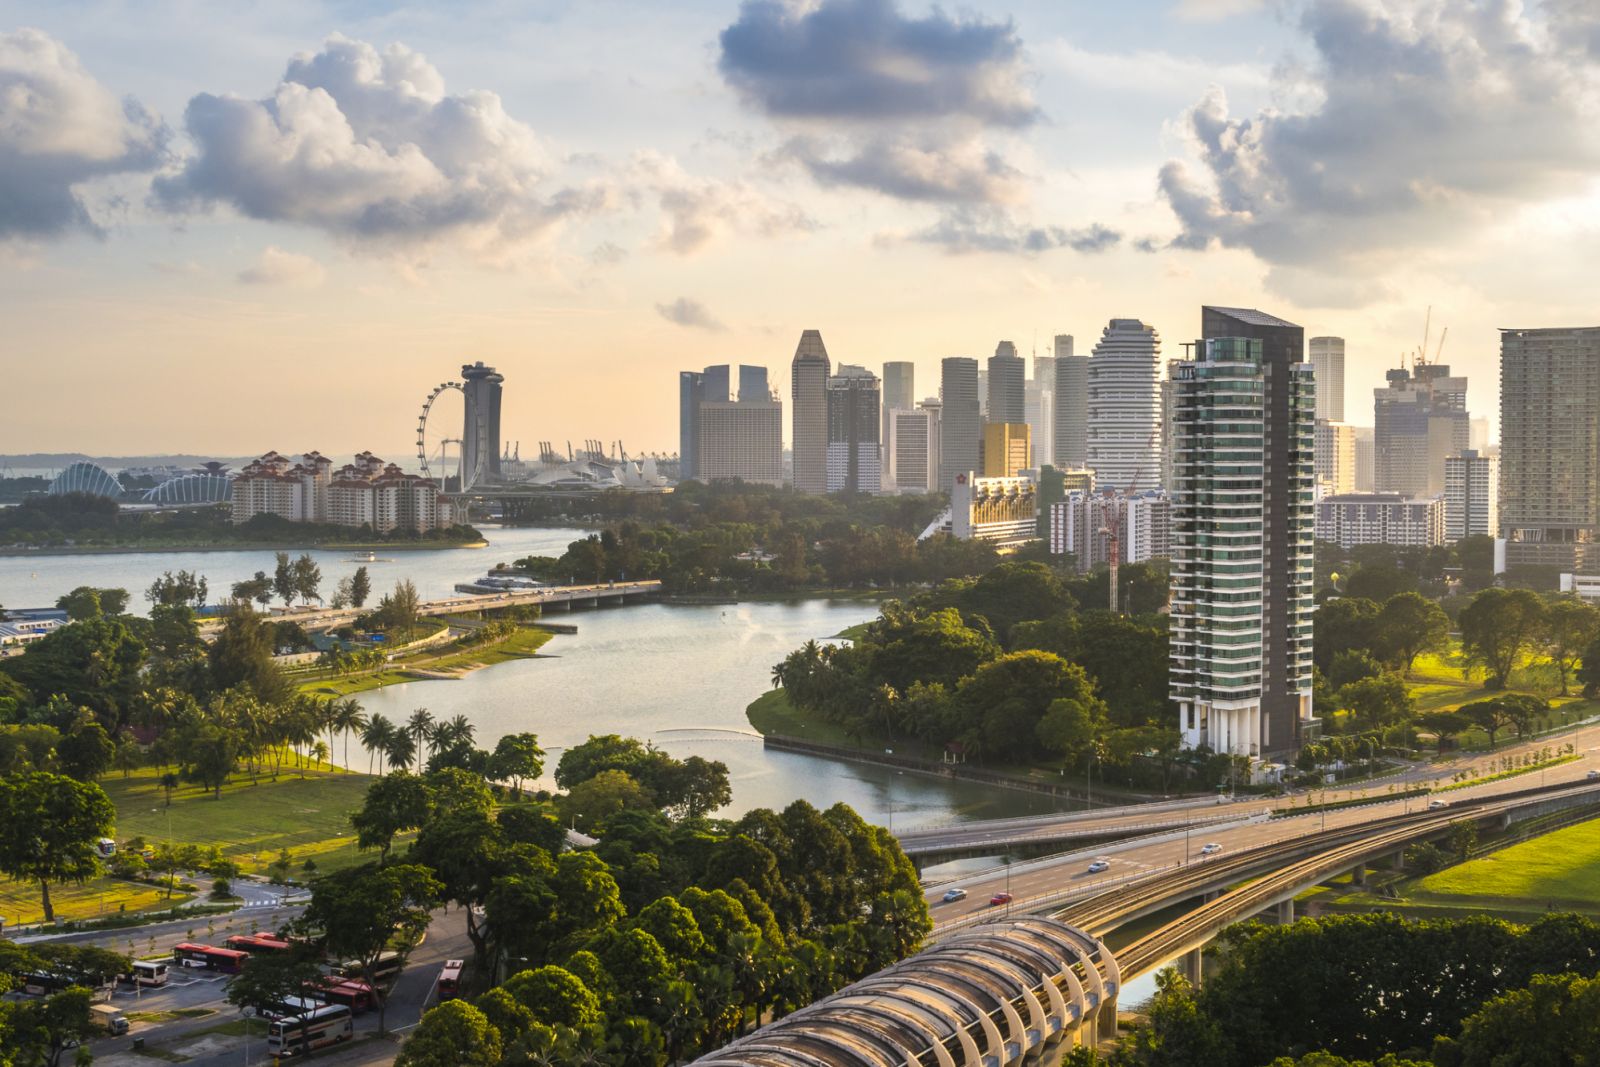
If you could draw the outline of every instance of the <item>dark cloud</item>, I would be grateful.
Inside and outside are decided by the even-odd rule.
[[[660,316],[668,321],[684,327],[719,332],[726,328],[701,302],[685,297],[681,297],[670,303],[659,303],[654,306]]]
[[[159,118],[132,99],[119,100],[88,73],[75,54],[41,31],[26,29],[0,35],[0,238],[38,239],[55,237],[74,230],[98,235],[103,231],[84,201],[80,186],[94,179],[119,174],[152,171],[163,162],[169,131]]]
[[[1100,223],[1078,228],[1054,226],[1032,227],[1017,224],[997,210],[960,208],[945,212],[933,226],[911,235],[911,241],[935,245],[953,253],[989,252],[1006,253],[1039,253],[1059,249],[1065,249],[1088,254],[1104,252],[1120,244],[1123,234]]]
[[[610,204],[613,192],[604,184],[543,193],[548,160],[533,130],[506,113],[497,94],[481,91],[447,95],[442,77],[422,56],[398,44],[382,50],[335,35],[315,54],[294,57],[271,97],[259,101],[200,93],[186,106],[185,126],[197,150],[178,173],[156,180],[155,201],[171,212],[187,212],[222,203],[254,219],[300,223],[356,240],[401,243],[424,241],[446,234],[462,236],[488,251],[534,236],[562,219],[599,212]]]
[[[953,18],[936,9],[922,19],[903,16],[891,0],[825,0],[805,7],[780,0],[744,0],[737,21],[721,32],[719,67],[726,81],[766,114],[782,118],[878,121],[968,117],[984,124],[1022,126],[1035,120],[1038,111],[1026,86],[1020,40],[1010,22],[992,22],[975,17]]]
[[[889,135],[851,140],[842,145],[812,137],[793,137],[781,154],[801,163],[821,185],[865,187],[899,199],[959,203],[993,204],[1015,202],[1023,197],[1023,175],[997,152],[976,139],[954,140],[939,136]]]
[[[1600,4],[1559,0],[1542,10],[1541,23],[1512,3],[1464,3],[1457,0],[1310,0],[1301,19],[1318,57],[1311,67],[1278,87],[1290,96],[1315,102],[1299,111],[1264,110],[1252,117],[1233,117],[1221,92],[1214,89],[1186,115],[1203,167],[1201,177],[1179,162],[1168,163],[1160,172],[1160,189],[1183,227],[1172,246],[1201,249],[1213,243],[1248,249],[1304,285],[1306,274],[1348,272],[1357,261],[1380,269],[1403,253],[1444,244],[1510,209],[1579,190],[1600,171],[1600,84],[1592,50],[1600,39]]]

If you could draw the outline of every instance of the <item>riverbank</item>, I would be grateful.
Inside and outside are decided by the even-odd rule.
[[[138,543],[104,546],[0,547],[0,557],[41,557],[160,553],[194,553],[260,551],[396,551],[409,552],[445,549],[483,549],[491,546],[487,539],[472,541],[409,541],[399,542],[377,541],[324,542],[306,541],[282,542],[221,542],[183,543],[151,545]]]
[[[535,625],[520,628],[504,639],[487,645],[437,652],[430,650],[398,659],[371,673],[313,678],[297,683],[301,692],[316,696],[339,697],[380,689],[386,686],[422,680],[456,680],[483,668],[520,659],[538,658],[538,651],[555,635],[555,631]]]

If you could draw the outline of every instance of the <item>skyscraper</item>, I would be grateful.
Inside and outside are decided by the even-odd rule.
[[[1172,521],[1171,688],[1185,744],[1256,757],[1293,752],[1315,729],[1311,699],[1314,395],[1313,370],[1305,361],[1302,328],[1255,310],[1205,307],[1196,358],[1178,364]]]
[[[887,361],[882,366],[882,423],[879,440],[887,451],[889,445],[891,416],[893,410],[915,410],[914,363],[907,361]],[[887,479],[890,466],[890,457],[885,450],[883,461],[883,468]],[[893,487],[886,481],[885,488]]]
[[[1318,488],[1323,494],[1349,494],[1356,492],[1356,429],[1348,424],[1318,419],[1315,428],[1315,475]]]
[[[1095,471],[1097,486],[1127,492],[1158,487],[1161,475],[1160,339],[1155,329],[1136,319],[1112,319],[1106,328],[1089,361],[1087,411],[1087,466]]]
[[[704,396],[705,376],[703,372],[681,371],[679,375],[680,429],[679,456],[679,481],[688,481],[698,478],[698,465],[696,457],[699,429],[699,408]]]
[[[462,467],[467,487],[497,478],[500,472],[501,408],[503,376],[482,362],[462,366],[463,391],[465,399],[465,412],[462,439]]]
[[[1015,477],[1032,465],[1030,426],[1026,423],[997,423],[992,422],[984,424],[983,477]]]
[[[1469,536],[1494,536],[1498,535],[1497,459],[1469,449],[1445,460],[1445,494],[1444,537],[1448,544]]]
[[[1074,355],[1074,336],[1065,334],[1054,337],[1054,423],[1053,464],[1063,469],[1081,469],[1087,466],[1087,406],[1089,357]]]
[[[1027,381],[1025,401],[1026,420],[1030,428],[1034,466],[1053,463],[1054,449],[1054,418],[1055,360],[1053,356],[1034,356],[1032,377]]]
[[[1501,330],[1501,384],[1499,500],[1499,536],[1505,539],[1505,566],[1552,565],[1567,571],[1590,574],[1600,563],[1600,327],[1580,328],[1514,329]]]
[[[1354,460],[1355,464],[1354,491],[1360,493],[1369,493],[1375,490],[1375,443],[1373,426],[1354,426]]]
[[[782,436],[782,405],[769,396],[760,399],[718,400],[701,401],[697,415],[696,478],[703,482],[738,479],[748,482],[777,486],[783,485]]]
[[[1345,343],[1342,337],[1323,336],[1311,338],[1308,345],[1316,382],[1316,419],[1334,422],[1344,422],[1344,371]]]
[[[1015,345],[1009,341],[1001,341],[997,346],[995,355],[989,359],[987,381],[988,401],[984,418],[987,423],[1021,423],[1026,421],[1025,401],[1026,393],[1026,361],[1017,355]]]
[[[732,403],[756,405],[773,403],[765,367],[742,365],[738,368],[738,397],[730,397],[731,367],[725,364],[706,367],[700,372],[680,371],[680,416],[679,479],[708,481],[714,478],[742,478],[753,481],[771,482],[768,457],[749,455],[739,459],[740,449],[729,444],[726,429],[735,425],[748,429],[758,420],[770,419],[772,411],[760,416],[752,410],[735,414],[720,410],[716,420],[718,428],[709,438],[719,450],[715,463],[708,466],[704,449],[707,436],[704,424],[708,405],[717,404],[726,408]],[[781,427],[780,423],[779,462],[781,466]],[[739,466],[747,461],[753,465],[747,468]],[[782,413],[780,406],[771,410]],[[777,484],[781,484],[781,472]]]
[[[932,400],[915,409],[896,408],[886,410],[890,428],[885,443],[884,489],[891,492],[922,493],[932,492],[937,482],[938,432],[939,401]]]
[[[773,399],[769,383],[767,368],[763,366],[739,365],[738,390],[735,399],[742,401],[765,401]]]
[[[827,385],[830,369],[830,360],[818,330],[804,330],[798,344],[791,368],[791,380],[793,484],[797,491],[809,493],[823,493],[827,488],[828,416]]]
[[[942,405],[939,491],[950,492],[957,475],[978,471],[982,424],[978,396],[978,360],[968,357],[946,357],[941,363],[941,395]]]
[[[827,438],[826,455],[826,488],[828,492],[878,492],[882,486],[880,443],[878,439],[881,425],[879,380],[865,368],[842,364],[826,383]]]
[[[1470,422],[1466,406],[1467,378],[1450,375],[1449,365],[1419,363],[1411,370],[1400,368],[1386,372],[1386,387],[1374,390],[1375,491],[1394,492],[1408,497],[1437,496],[1444,492],[1444,459],[1470,446]]]

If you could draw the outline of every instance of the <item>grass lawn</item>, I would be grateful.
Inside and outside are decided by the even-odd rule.
[[[1408,680],[1408,688],[1418,712],[1453,711],[1465,704],[1511,693],[1526,693],[1549,701],[1553,709],[1550,726],[1561,726],[1600,712],[1600,701],[1585,699],[1577,695],[1559,696],[1560,683],[1554,667],[1542,658],[1530,660],[1510,674],[1506,691],[1497,692],[1485,689],[1483,672],[1475,668],[1470,670],[1456,640],[1452,637],[1450,648],[1444,652],[1418,655]],[[1488,749],[1488,736],[1475,726],[1456,737],[1456,744],[1465,749]],[[1497,744],[1503,744],[1513,735],[1505,730],[1497,739]],[[1569,681],[1569,687],[1576,693],[1577,686]]]
[[[188,899],[185,894],[176,892],[171,903],[164,899],[164,891],[156,886],[105,877],[80,885],[51,885],[51,900],[59,919],[92,919],[124,911],[133,912],[149,909],[163,909]],[[8,925],[40,922],[44,919],[38,884],[0,879],[0,918]]]
[[[1593,820],[1544,835],[1430,875],[1413,885],[1411,895],[1422,902],[1446,905],[1480,904],[1486,906],[1513,900],[1542,909],[1548,904],[1560,908],[1600,911],[1600,820]]]
[[[394,684],[426,678],[434,674],[457,674],[517,659],[532,658],[553,635],[550,631],[523,627],[504,640],[488,646],[462,650],[446,647],[442,650],[430,649],[397,660],[381,671],[340,677],[327,677],[305,682],[300,687],[303,692],[327,696],[345,696]]]

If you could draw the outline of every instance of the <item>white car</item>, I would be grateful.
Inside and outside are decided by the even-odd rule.
[[[1087,873],[1094,874],[1100,873],[1109,869],[1110,861],[1105,858],[1097,858],[1088,865]]]
[[[1219,843],[1212,842],[1204,844],[1199,853],[1203,856],[1218,854],[1222,851],[1222,847]]]
[[[1445,808],[1449,806],[1449,802],[1441,799],[1434,799],[1429,801],[1428,806],[1428,810],[1437,810]]]
[[[1586,775],[1587,780],[1600,780],[1600,770],[1590,769]]]
[[[945,893],[942,898],[944,902],[951,902],[963,900],[967,898],[968,894],[966,890],[958,888],[952,888]]]

